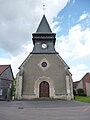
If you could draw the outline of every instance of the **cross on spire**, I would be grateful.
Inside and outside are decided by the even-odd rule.
[[[43,5],[43,15],[45,15],[45,9],[46,11],[45,5]]]

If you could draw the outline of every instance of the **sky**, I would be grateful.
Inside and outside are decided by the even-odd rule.
[[[54,33],[56,33],[56,43],[55,48],[62,58],[68,65],[72,74],[73,81],[77,81],[81,79],[87,72],[90,72],[90,5],[90,0],[39,0],[0,0],[0,64],[11,64],[12,69],[15,77],[18,71],[19,67],[32,50],[33,49],[32,34],[36,32],[38,26],[43,15],[43,5],[45,5],[45,15],[51,28]]]

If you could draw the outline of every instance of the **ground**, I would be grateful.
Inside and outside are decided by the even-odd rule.
[[[54,100],[36,100],[32,101],[9,101],[11,102],[5,101],[0,101],[0,120],[90,120],[90,103],[83,103],[74,101],[70,101]]]

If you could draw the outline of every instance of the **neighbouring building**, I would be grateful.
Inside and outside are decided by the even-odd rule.
[[[10,100],[11,98],[12,85],[13,83],[14,78],[13,73],[11,67],[11,65],[0,65],[0,100]]]
[[[77,89],[82,88],[84,91],[84,95],[89,96],[90,96],[90,73],[88,73],[90,72],[86,73],[80,81],[77,81],[73,83],[73,86],[74,90],[78,91],[77,90]]]
[[[44,14],[39,25],[35,33],[32,34],[32,38],[33,44],[34,46],[32,51],[22,64],[20,65],[19,69],[20,69],[17,75],[16,80],[16,99],[27,99],[44,98],[63,99],[69,100],[73,99],[73,90],[72,79],[72,75],[69,70],[69,67],[65,62],[60,56],[58,52],[56,52],[55,47],[56,38],[56,34],[52,32],[52,31]]]

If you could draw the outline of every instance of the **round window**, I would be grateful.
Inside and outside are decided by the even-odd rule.
[[[43,62],[41,63],[42,67],[46,67],[47,65],[47,63],[45,62]]]

